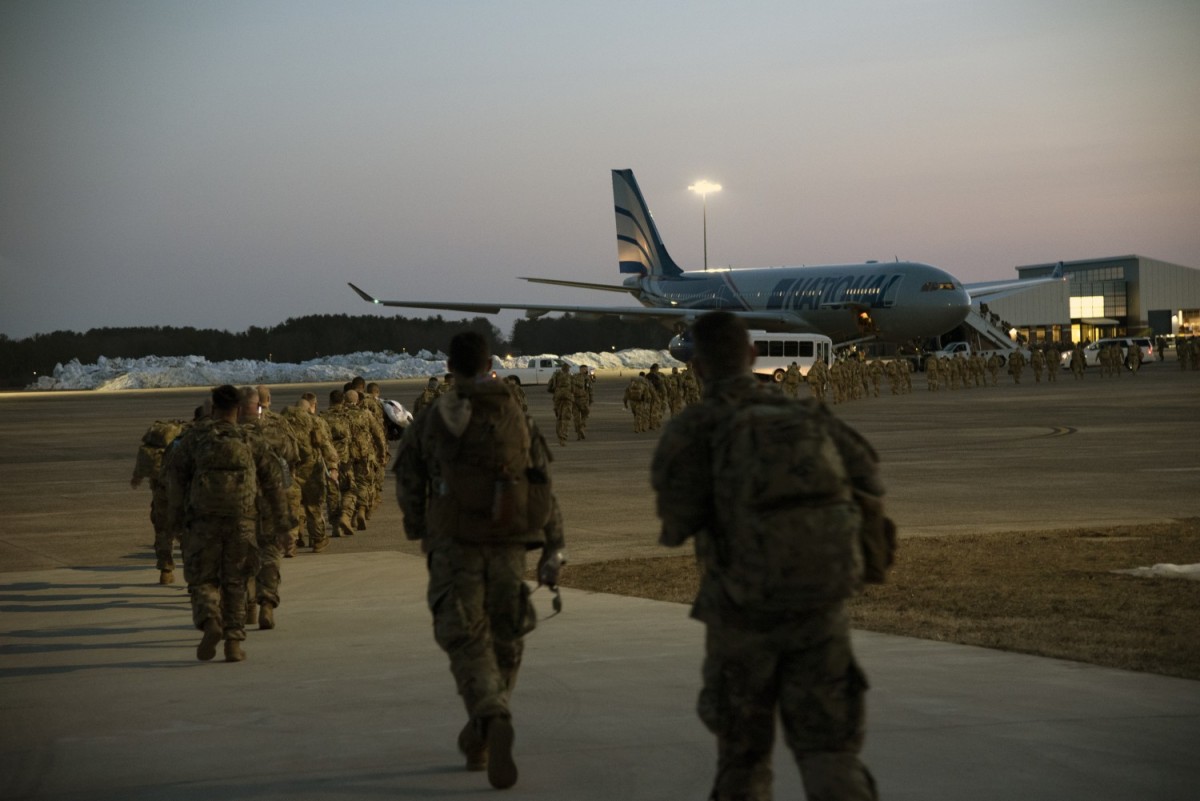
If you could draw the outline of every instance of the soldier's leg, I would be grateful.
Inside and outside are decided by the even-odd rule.
[[[556,435],[560,444],[565,444],[567,440],[568,429],[569,425],[570,404],[562,401],[556,401],[554,405],[556,418]]]
[[[804,623],[802,631],[786,633],[791,645],[782,655],[779,668],[779,707],[786,741],[798,765],[808,798],[847,799],[851,801],[874,801],[877,797],[874,779],[859,757],[865,733],[864,697],[868,683],[852,654],[847,617],[840,605],[824,615],[815,615]]]
[[[485,550],[487,562],[487,587],[486,604],[496,662],[504,683],[504,695],[507,705],[515,685],[523,653],[523,636],[536,628],[536,613],[530,601],[530,590],[524,579],[527,552],[524,547],[496,547]]]
[[[370,460],[360,460],[354,464],[354,484],[355,506],[353,510],[353,517],[354,527],[359,531],[366,531],[366,523],[367,511],[371,503],[372,481],[370,473]]]
[[[278,538],[265,526],[260,522],[256,527],[256,542],[258,553],[258,568],[255,574],[255,585],[254,600],[260,607],[260,623],[264,629],[272,626],[267,622],[271,616],[269,610],[278,607],[280,601],[279,590],[281,579],[281,563],[283,552]]]
[[[202,525],[194,523],[183,540],[184,546],[183,555],[194,624],[197,629],[203,629],[206,621],[213,620],[220,624],[222,619],[220,586],[221,572],[221,547],[219,538]]]
[[[288,531],[281,545],[284,557],[294,557],[297,546],[302,543],[301,524],[304,514],[302,504],[302,490],[295,476],[287,491],[287,497],[289,508],[293,518],[296,522],[296,526]]]
[[[154,542],[157,569],[160,571],[159,584],[171,584],[174,580],[173,572],[174,568],[173,550],[174,538],[168,525],[167,516],[168,500],[166,486],[155,480],[151,486],[152,493],[151,514],[151,521],[155,533]]]
[[[301,504],[308,544],[316,551],[324,549],[328,541],[326,522],[326,491],[328,482],[323,470],[317,468],[303,483],[301,489]]]
[[[251,518],[228,525],[223,532],[221,561],[221,610],[223,621],[226,661],[239,661],[244,658],[240,643],[246,638],[245,627],[245,613],[247,602],[247,581],[259,568],[255,544],[256,521]]]
[[[766,635],[709,624],[706,633],[706,653],[703,669],[703,685],[698,704],[698,714],[705,726],[718,737],[717,773],[711,798],[717,800],[770,801],[772,780],[771,757],[774,742],[776,698],[776,655],[768,648]]]
[[[354,468],[350,463],[346,463],[339,472],[340,492],[340,507],[336,526],[337,536],[350,536],[354,535],[353,520],[354,513],[357,506],[357,496],[354,488],[356,483]]]

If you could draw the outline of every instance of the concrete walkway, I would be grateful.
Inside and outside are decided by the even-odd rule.
[[[463,771],[454,738],[464,719],[444,655],[434,645],[424,598],[424,561],[401,553],[325,554],[288,561],[277,630],[250,633],[244,664],[198,663],[184,588],[158,586],[152,564],[15,572],[0,575],[0,799],[387,799],[495,798],[483,774]],[[1019,799],[1132,801],[1194,799],[1200,785],[1200,683],[915,639],[857,632],[859,657],[871,679],[867,759],[886,799]],[[694,715],[704,631],[680,605],[566,590],[565,610],[531,635],[514,705],[520,782],[507,796],[554,801],[706,799],[713,772],[715,744]],[[776,751],[776,798],[802,798],[798,774],[781,744]],[[534,595],[544,615],[550,609],[543,589]]]

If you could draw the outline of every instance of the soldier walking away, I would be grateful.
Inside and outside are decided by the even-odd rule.
[[[225,639],[225,661],[241,661],[246,657],[240,645],[245,638],[247,581],[258,569],[256,530],[260,512],[259,497],[263,498],[271,533],[279,536],[293,527],[286,500],[283,468],[277,456],[255,430],[237,425],[239,394],[236,388],[225,384],[212,390],[213,420],[208,424],[192,426],[172,449],[166,465],[170,503],[169,519],[186,533],[184,554],[194,625],[204,633],[196,652],[198,660],[207,661],[214,658],[217,644]]]
[[[852,653],[845,601],[867,581],[882,581],[894,550],[894,529],[884,515],[875,452],[861,436],[813,399],[796,401],[760,388],[750,372],[754,356],[743,321],[726,311],[702,315],[693,327],[695,365],[705,382],[705,399],[673,419],[661,436],[651,467],[663,545],[680,546],[693,536],[703,578],[691,614],[706,625],[706,651],[698,710],[701,720],[718,738],[718,767],[710,799],[760,801],[771,799],[772,754],[777,715],[810,799],[876,799],[875,782],[859,756],[865,732],[864,699],[867,682]]]
[[[455,374],[454,391],[442,396],[406,429],[395,464],[397,493],[407,538],[421,541],[429,572],[428,598],[437,643],[446,653],[469,719],[457,738],[468,770],[487,770],[490,785],[498,789],[510,787],[518,780],[512,753],[514,735],[510,699],[523,654],[523,637],[535,628],[536,618],[524,576],[527,551],[540,549],[538,581],[555,589],[564,560],[562,525],[549,481],[550,452],[532,419],[523,413],[508,384],[489,376],[491,359],[485,339],[473,331],[456,335],[450,343],[448,365]]]
[[[152,494],[150,512],[151,521],[154,532],[154,547],[160,585],[174,584],[174,570],[173,547],[178,535],[168,524],[167,515],[168,506],[167,485],[163,471],[164,455],[167,449],[184,430],[185,423],[179,419],[153,422],[143,436],[138,451],[130,484],[133,489],[139,488],[143,480],[148,480]]]
[[[1083,347],[1081,343],[1075,343],[1071,351],[1070,366],[1073,375],[1076,380],[1081,380],[1086,368],[1086,360]]]
[[[653,393],[643,372],[632,378],[623,395],[623,406],[632,412],[634,419],[633,433],[641,433],[647,431],[649,426],[649,417],[647,409],[648,398]]]
[[[315,394],[306,391],[296,403],[282,412],[297,433],[299,448],[299,461],[293,472],[293,483],[299,490],[299,504],[293,504],[293,514],[301,519],[307,542],[314,553],[324,550],[328,544],[327,519],[327,494],[329,481],[337,482],[339,455],[333,445],[330,430],[325,420],[316,414],[317,400]],[[304,545],[304,539],[298,535],[292,546]]]

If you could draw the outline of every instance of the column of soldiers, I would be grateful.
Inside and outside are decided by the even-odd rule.
[[[623,394],[623,406],[632,413],[634,419],[633,428],[634,433],[640,433],[661,428],[664,413],[669,412],[672,417],[678,414],[682,409],[699,401],[701,392],[700,384],[694,372],[687,368],[681,371],[675,366],[669,374],[661,373],[658,364],[653,364],[648,373],[644,371],[631,379]]]
[[[330,410],[318,416],[316,395],[304,392],[293,407],[273,412],[269,387],[217,387],[208,403],[196,409],[192,421],[156,421],[148,429],[139,448],[130,486],[135,488],[148,479],[152,492],[151,515],[160,585],[175,583],[174,542],[179,542],[196,626],[205,633],[196,654],[202,661],[214,658],[217,644],[224,640],[226,661],[242,661],[245,625],[257,623],[262,630],[275,628],[275,610],[280,604],[281,562],[306,542],[316,554],[326,549],[330,538],[364,530],[371,511],[378,506],[388,450],[378,386],[358,378],[331,394]]]

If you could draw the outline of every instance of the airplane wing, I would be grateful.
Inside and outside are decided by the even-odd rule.
[[[1063,265],[1060,261],[1050,276],[1041,278],[1027,279],[1017,279],[995,282],[984,282],[964,285],[973,303],[983,300],[995,300],[1009,295],[1016,294],[1037,286],[1064,280],[1063,275]]]
[[[525,311],[526,317],[533,319],[552,312],[567,312],[587,317],[615,316],[625,320],[650,319],[668,323],[675,321],[688,324],[711,309],[695,309],[679,307],[616,306],[575,306],[563,305],[403,301],[378,299],[348,281],[350,287],[364,300],[377,305],[396,307],[441,310],[485,314],[496,314],[503,310]],[[754,327],[770,331],[816,332],[799,314],[783,311],[750,311],[729,309]],[[549,279],[541,279],[546,283],[556,283]],[[611,288],[596,284],[594,288]],[[578,283],[558,282],[573,286]]]

